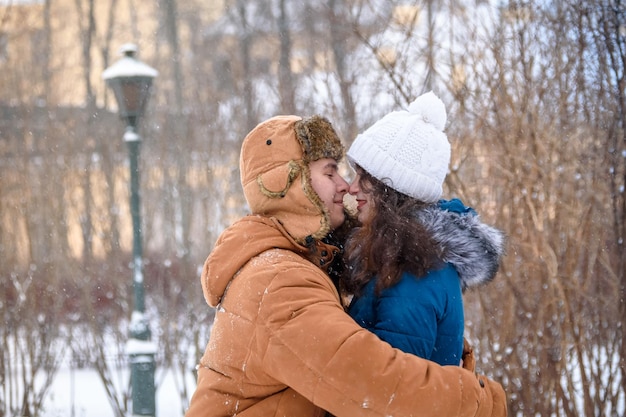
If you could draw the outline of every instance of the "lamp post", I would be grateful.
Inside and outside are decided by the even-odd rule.
[[[155,416],[155,382],[154,384],[156,346],[151,342],[150,326],[144,316],[145,307],[144,294],[142,251],[142,235],[140,211],[139,178],[138,162],[141,139],[137,132],[140,117],[142,116],[149,97],[153,78],[159,75],[157,71],[135,58],[137,46],[133,44],[124,44],[120,50],[123,54],[122,58],[104,71],[102,77],[113,91],[117,101],[120,117],[125,121],[126,129],[123,138],[128,146],[130,164],[130,203],[133,231],[133,278],[134,306],[131,318],[127,348],[130,363],[132,410],[135,416]]]

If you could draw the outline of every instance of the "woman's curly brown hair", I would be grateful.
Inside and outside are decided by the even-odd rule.
[[[346,242],[344,261],[347,267],[342,278],[342,288],[349,293],[358,293],[373,277],[377,277],[376,292],[392,286],[399,281],[402,273],[406,271],[418,277],[422,277],[431,269],[439,264],[443,255],[439,246],[425,227],[415,219],[414,213],[430,204],[415,199],[396,191],[384,182],[373,177],[357,165],[355,168],[360,177],[359,185],[362,191],[371,195],[373,205],[370,209],[371,218],[369,222],[353,229]]]

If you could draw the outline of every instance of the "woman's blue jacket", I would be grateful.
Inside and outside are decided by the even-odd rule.
[[[430,271],[424,277],[417,277],[407,272],[403,273],[400,282],[376,295],[375,288],[376,278],[372,279],[352,301],[348,313],[362,326],[373,332],[396,348],[431,360],[443,365],[460,365],[463,345],[464,318],[462,294],[465,289],[483,284],[492,280],[499,266],[500,259],[504,252],[504,235],[498,230],[482,223],[474,210],[464,206],[460,200],[455,199],[448,201],[442,201],[415,214],[417,221],[421,221],[431,230],[436,241],[445,248],[447,254],[441,267]]]

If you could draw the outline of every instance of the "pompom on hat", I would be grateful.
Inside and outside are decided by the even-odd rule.
[[[407,110],[395,111],[388,114],[357,136],[347,153],[348,158],[352,164],[357,164],[374,177],[384,182],[397,191],[424,202],[435,202],[439,200],[443,191],[442,186],[448,171],[451,151],[447,137],[443,131],[447,120],[445,105],[432,91],[420,96],[409,105]]]

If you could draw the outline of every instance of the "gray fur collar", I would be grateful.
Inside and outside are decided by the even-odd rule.
[[[440,243],[445,250],[445,261],[451,263],[457,271],[460,277],[463,291],[467,289],[483,285],[493,280],[499,268],[501,258],[505,253],[505,236],[503,232],[491,226],[482,223],[478,215],[474,212],[460,213],[441,209],[435,204],[417,212],[416,216],[434,234],[434,238]]]

